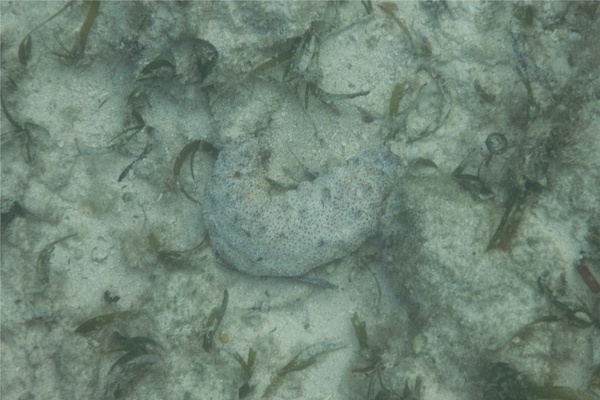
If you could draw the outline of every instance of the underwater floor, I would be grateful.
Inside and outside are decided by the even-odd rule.
[[[2,399],[426,399],[600,399],[600,31],[600,3],[545,1],[497,2],[253,1],[239,2],[133,1],[1,1],[1,17],[1,390]]]

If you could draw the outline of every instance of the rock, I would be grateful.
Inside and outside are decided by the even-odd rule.
[[[282,194],[272,194],[262,162],[258,139],[245,139],[232,142],[222,150],[216,162],[206,189],[205,220],[212,244],[220,257],[240,271],[257,276],[297,276],[305,274],[314,268],[345,256],[358,248],[365,240],[376,232],[382,203],[388,191],[396,180],[400,163],[398,157],[385,148],[370,149],[349,160],[345,166],[335,168],[311,182],[303,182],[294,190],[289,190]]]

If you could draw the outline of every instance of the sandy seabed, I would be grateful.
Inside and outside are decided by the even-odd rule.
[[[600,276],[600,7],[595,2],[154,2],[42,2],[1,1],[2,132],[1,393],[2,399],[228,399],[265,397],[287,399],[451,399],[600,398],[599,290],[594,284]],[[387,147],[403,161],[401,175],[382,207],[378,232],[351,254],[314,270],[303,280],[250,276],[228,268],[211,246],[204,225],[202,198],[218,151],[232,140],[257,137],[271,193],[275,197],[339,166],[368,148]],[[327,229],[315,223],[315,236]]]

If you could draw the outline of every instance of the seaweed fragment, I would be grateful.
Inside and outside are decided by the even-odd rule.
[[[470,155],[473,151],[472,150],[459,165],[455,169],[452,174],[452,179],[458,183],[461,188],[469,193],[475,200],[488,200],[494,196],[494,192],[489,184],[486,183],[480,176],[481,163],[476,176],[475,175],[463,172],[466,168],[467,161]]]
[[[74,62],[83,58],[87,44],[89,33],[98,14],[100,5],[100,0],[84,0],[84,2],[89,4],[88,12],[84,21],[78,31],[75,43],[71,49],[66,48],[59,40],[58,44],[62,47],[63,53],[55,51],[52,54],[67,61]]]
[[[40,125],[28,121],[24,121],[23,125],[25,136],[24,146],[28,162],[31,163],[35,160],[34,149],[34,140],[33,142],[34,133],[41,134],[45,136],[51,136],[47,129]]]
[[[195,59],[197,68],[200,75],[200,83],[205,82],[206,78],[210,75],[218,60],[219,54],[215,46],[209,42],[205,40],[201,39],[195,39],[194,44]]]
[[[125,128],[112,139],[108,143],[106,146],[95,147],[82,144],[79,140],[76,140],[76,144],[78,149],[81,154],[92,155],[104,154],[114,150],[118,150],[123,148],[126,145],[141,132],[148,128],[146,131],[149,139],[153,132],[153,128],[146,125],[139,112],[133,110],[131,116],[134,122],[132,126]],[[147,147],[149,142],[145,143]]]
[[[190,249],[182,250],[167,250],[163,249],[159,242],[153,234],[149,235],[148,238],[149,244],[152,249],[156,251],[158,261],[164,264],[168,265],[172,268],[183,268],[184,266],[185,256],[189,253],[194,251],[200,248],[205,242],[208,235],[206,232],[199,244]]]
[[[563,293],[564,289],[564,285],[557,287],[551,282],[547,280],[545,274],[538,278],[537,284],[554,308],[555,313],[559,315],[560,319],[572,327],[580,329],[585,329],[590,327],[595,324],[598,325],[598,321],[594,319],[586,304],[581,301],[580,299],[565,297]],[[558,316],[555,320],[559,320]]]
[[[227,289],[224,290],[223,299],[220,308],[213,308],[208,318],[206,325],[206,331],[203,336],[203,342],[202,346],[205,351],[210,352],[214,346],[214,337],[219,328],[225,314],[227,308],[229,295]]]
[[[583,256],[576,267],[576,270],[579,275],[591,292],[596,294],[600,293],[600,284],[594,276],[587,265],[591,261]]]
[[[313,22],[309,28],[304,32],[299,41],[294,41],[291,50],[291,58],[284,75],[284,80],[289,82],[297,80],[299,78],[308,82],[315,82],[321,78],[321,72],[317,65],[319,56],[320,48],[319,37],[315,28],[317,22]]]
[[[453,174],[452,177],[459,185],[462,189],[468,192],[476,199],[482,200],[486,200],[491,199],[494,195],[492,188],[477,175],[465,174]]]
[[[392,2],[383,2],[378,4],[379,8],[393,19],[403,32],[408,38],[412,46],[413,44],[413,39],[411,34],[407,26],[395,13],[398,9],[397,3]]]
[[[481,99],[482,100],[487,103],[491,103],[495,102],[496,98],[496,96],[492,94],[482,86],[479,80],[475,80],[474,83],[474,88],[476,92]]]
[[[169,77],[174,75],[176,70],[175,64],[173,60],[171,55],[161,55],[149,62],[142,68],[140,72],[140,78],[136,79],[140,81],[148,79],[164,77]]]
[[[352,317],[351,320],[355,335],[359,344],[360,351],[369,349],[367,337],[366,323],[360,320],[357,312],[355,312]]]
[[[93,334],[95,338],[103,338],[95,343],[104,344],[100,354],[123,352],[112,364],[107,374],[103,389],[103,395],[97,398],[110,399],[120,399],[131,393],[138,381],[156,370],[157,365],[162,361],[163,346],[155,340],[146,336],[130,336],[113,329],[106,329],[113,324],[127,322],[140,316],[139,312],[131,310],[100,315],[85,321],[78,326],[74,332],[85,336]],[[126,324],[119,324],[120,328]]]
[[[418,53],[425,56],[430,56],[433,52],[433,46],[429,38],[424,35],[417,32],[418,44]]]
[[[116,180],[120,182],[125,179],[136,164],[146,158],[153,149],[154,128],[145,124],[143,117],[136,110],[132,110],[131,119],[133,119],[134,125],[123,129],[118,135],[109,141],[108,145],[104,146],[96,147],[85,145],[76,139],[76,143],[78,150],[81,154],[94,155],[105,154],[114,150],[119,150],[123,148],[141,132],[145,132],[146,136],[146,141],[143,149],[122,171]]]
[[[63,12],[66,8],[72,4],[76,0],[69,0],[61,9],[38,25],[28,33],[25,37],[20,43],[18,47],[18,60],[22,65],[26,65],[29,61],[31,57],[32,44],[32,40],[31,35],[41,27],[50,21]]]
[[[124,169],[121,173],[118,178],[118,182],[120,182],[125,178],[136,163],[144,159],[150,152],[153,148],[152,141],[148,140],[142,152]],[[151,127],[147,127],[146,131],[147,131],[149,136],[151,136],[153,130]]]
[[[2,136],[2,145],[16,139],[20,139],[23,151],[24,151],[27,162],[31,164],[35,161],[34,150],[33,132],[39,132],[48,136],[49,132],[43,127],[32,122],[26,121],[20,124],[9,111],[4,101],[4,97],[0,93],[0,101],[2,109],[9,122],[15,129],[11,137]]]
[[[158,351],[162,350],[162,346],[152,339],[145,337],[136,337],[130,338],[126,336],[122,335],[118,332],[114,332],[111,339],[118,346],[117,351],[127,351],[111,367],[108,373],[105,393],[111,397],[116,399],[123,398],[132,391],[136,382],[153,370],[156,365],[161,361]]]
[[[42,285],[46,285],[49,283],[50,269],[50,258],[55,248],[56,244],[64,241],[71,237],[76,236],[76,232],[72,234],[68,235],[54,241],[45,246],[43,250],[39,254],[37,261],[37,268],[38,276],[39,280]]]
[[[381,350],[369,344],[368,340],[366,323],[360,319],[356,311],[351,319],[354,332],[359,345],[359,353],[362,359],[367,361],[367,365],[350,370],[354,373],[362,373],[369,376],[368,382],[366,400],[372,399],[376,400],[387,399],[420,400],[421,384],[421,379],[417,376],[414,386],[414,390],[411,390],[407,380],[402,395],[390,388],[384,383],[383,374],[384,369]],[[379,382],[379,390],[375,391]]]
[[[150,373],[161,360],[159,356],[155,354],[149,354],[138,351],[139,352],[131,352],[124,355],[113,365],[109,371],[106,389],[106,394],[115,399],[123,398],[133,391],[135,383]]]
[[[509,198],[500,222],[488,244],[486,251],[495,249],[508,250],[522,220],[526,204],[527,196],[524,190],[514,187],[509,193]]]
[[[302,276],[304,277],[292,277],[291,280],[295,281],[314,286],[320,287],[326,289],[330,289],[334,290],[338,289],[338,285],[336,285],[324,279]]]
[[[367,361],[367,365],[362,367],[352,369],[352,372],[359,373],[369,373],[374,371],[378,371],[381,365],[381,355],[379,350],[370,346],[368,342],[366,323],[360,319],[357,312],[352,315],[351,321],[356,338],[358,342],[361,356],[363,358]]]
[[[22,65],[26,65],[28,62],[31,56],[31,52],[32,44],[31,36],[32,35],[28,34],[19,45],[18,50],[18,58],[20,62]]]
[[[262,73],[275,67],[291,59],[293,55],[293,51],[294,49],[300,41],[302,37],[295,37],[292,42],[289,49],[278,54],[260,64],[253,69],[253,73]]]
[[[412,138],[408,138],[408,143],[428,137],[438,131],[447,119],[452,109],[452,99],[447,87],[444,77],[427,69],[426,70],[435,83],[438,94],[439,101],[438,108],[438,114],[434,121],[429,124],[424,130],[417,134],[417,136]]]
[[[565,130],[565,126],[561,124],[552,128],[547,136],[538,140],[532,146],[523,146],[518,154],[518,158],[510,168],[510,177],[513,182],[533,197],[539,195],[544,189],[549,188],[550,166],[559,162],[566,148],[573,145],[573,138]]]
[[[146,353],[156,353],[160,350],[164,350],[162,346],[156,341],[148,337],[138,336],[134,337],[130,337],[122,334],[115,330],[111,336],[110,340],[113,347],[112,351],[118,351],[135,352],[140,351]]]
[[[81,335],[85,335],[97,331],[102,328],[113,323],[127,320],[138,317],[140,315],[139,312],[131,311],[123,311],[121,312],[117,312],[100,315],[87,320],[82,323],[76,328],[74,332]]]
[[[18,217],[26,217],[30,212],[19,203],[21,202],[2,199],[1,205],[0,224],[0,229],[2,233],[3,233],[13,220]]]
[[[400,132],[406,131],[403,127],[410,113],[418,107],[419,103],[425,101],[429,102],[428,96],[432,98],[431,102],[436,103],[431,112],[433,120],[424,128],[414,134],[410,134],[406,139],[408,144],[409,143],[424,139],[431,135],[436,133],[442,126],[449,116],[452,109],[452,99],[443,76],[428,67],[423,65],[417,71],[424,71],[429,77],[429,81],[424,83],[418,88],[413,101],[399,113],[399,105],[408,90],[408,86],[399,83],[393,89],[387,113],[391,126],[387,135],[387,139],[392,139]]]
[[[488,152],[479,164],[476,174],[466,173],[467,161],[474,150],[472,150],[452,173],[452,177],[464,190],[468,192],[476,199],[487,200],[495,196],[498,191],[504,196],[504,209],[500,220],[487,246],[486,251],[496,249],[505,251],[510,249],[514,238],[523,219],[525,208],[534,201],[539,194],[548,186],[547,177],[549,165],[553,161],[554,153],[562,143],[558,143],[553,130],[548,137],[538,141],[533,145],[523,144],[505,160],[502,170],[496,170],[496,176],[492,175],[490,180],[481,177],[482,166],[488,166],[493,158],[503,154],[512,146],[504,134],[496,132],[489,134],[484,142]]]
[[[405,93],[407,86],[401,83],[397,83],[394,88],[391,95],[390,100],[388,115],[391,119],[398,113],[400,101],[401,101]]]
[[[319,356],[331,352],[344,348],[346,346],[338,342],[324,341],[310,346],[300,352],[289,362],[277,372],[263,392],[261,398],[269,398],[273,393],[281,384],[284,377],[290,373],[300,371],[314,364]]]
[[[24,131],[24,129],[22,125],[15,119],[9,111],[4,101],[4,97],[0,92],[0,101],[2,109],[5,115],[9,122],[17,131],[17,132]]]
[[[521,34],[512,34],[512,48],[516,58],[517,62],[516,70],[527,92],[527,123],[528,123],[536,118],[540,109],[540,105],[538,102],[534,93],[529,74],[536,69],[535,63],[527,55],[524,50],[523,35]]]
[[[513,366],[505,362],[495,362],[486,372],[484,378],[486,381],[482,393],[482,398],[488,400],[548,399],[565,400],[597,400],[598,397],[590,390],[578,390],[562,386],[545,385],[541,386],[532,384],[525,375],[516,370]]]
[[[307,83],[307,90],[324,103],[328,105],[338,100],[353,99],[353,98],[367,96],[371,91],[362,91],[350,93],[333,93],[327,92],[323,90],[315,83]],[[305,94],[305,109],[308,105],[308,96],[309,95]]]
[[[107,150],[112,150],[121,148],[131,141],[134,137],[144,129],[145,125],[135,125],[131,127],[126,128],[122,131],[114,138],[110,141],[108,146],[103,148]]]
[[[527,115],[530,121],[531,120],[535,119],[540,107],[538,103],[534,94],[533,89],[531,82],[524,69],[520,68],[516,68],[527,92]]]
[[[371,0],[361,0],[362,5],[364,6],[365,10],[369,15],[373,13],[373,5]]]
[[[292,85],[295,90],[303,94],[303,101],[305,109],[308,108],[309,100],[311,94],[334,112],[338,112],[333,103],[339,100],[351,99],[357,97],[368,95],[371,91],[362,91],[351,93],[330,93],[320,88],[319,83],[322,78],[322,72],[318,64],[320,45],[320,37],[326,29],[326,24],[320,21],[313,21],[310,28],[302,35],[293,39],[290,43],[286,51],[277,54],[270,59],[260,64],[252,70],[255,73],[262,73],[284,63],[287,63],[286,67],[280,82]]]
[[[147,75],[163,67],[169,69],[174,72],[175,70],[175,65],[169,60],[165,58],[157,58],[145,65],[140,72],[141,75]]]
[[[86,3],[89,3],[90,7],[86,16],[86,18],[79,31],[79,35],[78,48],[79,58],[83,57],[87,43],[89,33],[94,22],[98,14],[100,5],[100,0],[93,0],[91,1],[86,1]]]
[[[558,316],[549,314],[540,317],[528,323],[508,338],[505,340],[500,341],[494,345],[494,349],[499,349],[503,347],[508,343],[514,339],[525,340],[532,335],[532,333],[539,324],[548,324],[560,322],[560,318]]]
[[[195,179],[193,165],[195,155],[201,148],[206,152],[215,153],[215,148],[210,143],[200,140],[192,140],[184,146],[176,156],[173,169],[173,174],[178,185],[183,195],[190,200],[198,204],[202,204],[198,200],[194,199],[187,191],[182,184],[180,174],[184,163],[189,157],[190,163],[190,173],[193,180]]]
[[[257,352],[251,347],[248,352],[247,360],[245,360],[236,352],[232,352],[230,353],[235,359],[242,368],[243,379],[244,383],[239,387],[238,392],[238,398],[242,399],[246,397],[255,390],[256,385],[250,385],[250,381],[252,377],[254,370],[254,366],[256,362],[256,358]]]

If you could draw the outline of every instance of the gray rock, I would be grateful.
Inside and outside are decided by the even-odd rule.
[[[261,159],[259,142],[255,139],[233,141],[222,150],[216,162],[206,190],[205,220],[212,244],[220,257],[237,269],[248,274],[263,276],[297,276],[305,274],[314,268],[345,256],[355,250],[370,236],[376,232],[382,202],[396,179],[400,163],[398,157],[385,148],[380,148],[368,150],[349,160],[344,166],[335,168],[311,182],[302,182],[296,190],[290,190],[282,194],[272,194]]]

